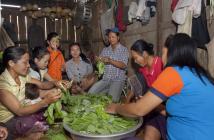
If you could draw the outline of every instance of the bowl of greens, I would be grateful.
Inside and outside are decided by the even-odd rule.
[[[136,132],[137,129],[141,126],[143,122],[142,118],[138,119],[129,118],[125,118],[121,116],[108,114],[105,112],[105,108],[110,102],[111,104],[111,98],[107,96],[101,95],[79,95],[75,96],[72,96],[68,101],[67,106],[63,109],[65,109],[67,113],[65,117],[63,119],[63,126],[65,130],[69,132],[75,140],[119,140],[123,138],[130,137],[134,136]]]

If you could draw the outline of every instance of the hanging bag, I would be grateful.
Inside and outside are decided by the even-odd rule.
[[[116,1],[112,0],[111,8],[109,9],[101,15],[100,22],[100,28],[103,40],[105,44],[108,44],[108,39],[106,35],[106,31],[104,30],[109,29],[110,29],[115,26],[114,14],[114,10],[115,2]]]

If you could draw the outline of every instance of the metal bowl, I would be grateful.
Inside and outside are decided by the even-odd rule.
[[[63,127],[69,132],[74,140],[119,140],[124,138],[131,137],[135,136],[136,132],[137,129],[140,128],[143,122],[143,120],[144,119],[140,118],[138,124],[134,127],[129,130],[127,130],[127,131],[114,134],[105,135],[101,135],[87,134],[80,133],[72,130],[67,124],[63,123]]]

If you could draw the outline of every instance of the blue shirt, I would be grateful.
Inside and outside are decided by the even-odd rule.
[[[111,46],[108,47],[103,49],[100,56],[104,57],[108,57],[114,60],[122,62],[126,65],[127,65],[128,61],[129,53],[127,48],[123,46],[119,43],[116,47],[114,51]],[[121,69],[114,66],[115,65],[108,64],[106,65],[105,66],[104,74],[103,76],[103,80],[121,81],[122,81],[126,79],[126,77],[125,73],[126,73],[125,69]]]
[[[208,79],[203,76],[204,83],[201,81],[194,71],[193,72],[187,67],[182,68],[176,67],[169,67],[164,70],[153,84],[152,87],[151,92],[158,96],[164,100],[168,99],[166,105],[166,109],[168,114],[167,125],[167,132],[168,140],[210,140],[214,139],[214,108],[213,110],[214,104],[214,86]]]

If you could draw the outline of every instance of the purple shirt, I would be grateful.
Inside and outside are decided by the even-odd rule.
[[[104,57],[108,57],[112,59],[113,60],[119,61],[122,62],[127,65],[128,61],[129,54],[128,49],[119,43],[116,47],[114,51],[113,51],[111,46],[108,47],[103,49],[100,55],[100,56]],[[118,68],[113,65],[109,64],[106,64],[105,67],[103,78],[103,80],[121,81],[122,81],[126,79],[126,77],[125,72],[126,74],[125,68],[123,69]]]

